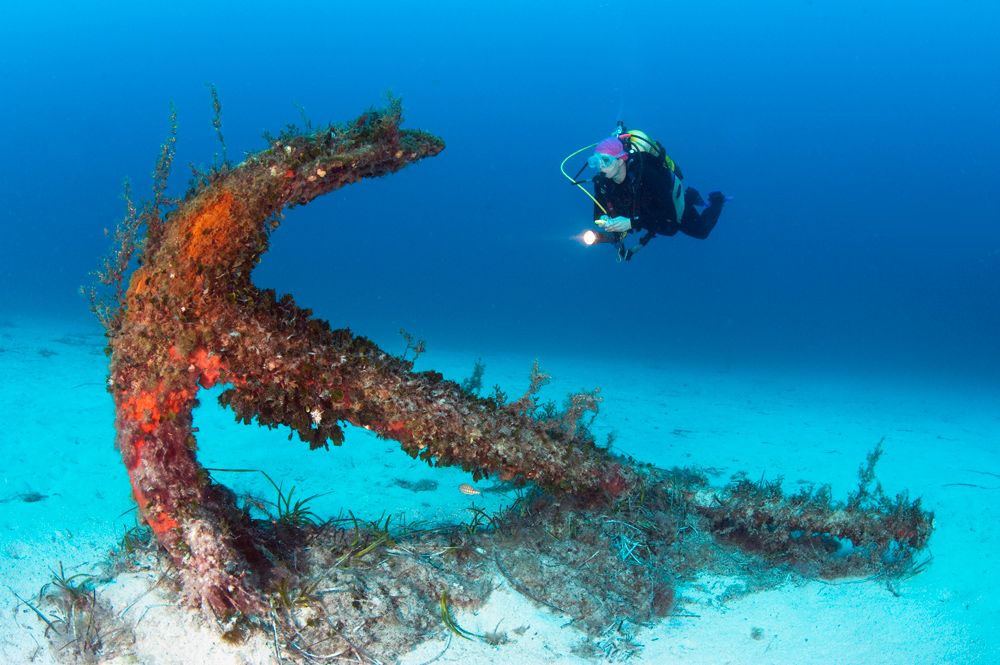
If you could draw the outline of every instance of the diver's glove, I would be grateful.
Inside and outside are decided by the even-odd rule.
[[[632,228],[630,219],[626,217],[620,216],[609,219],[603,226],[603,230],[607,232],[613,232],[613,233],[630,231]]]
[[[732,196],[726,196],[721,193],[721,191],[714,191],[709,194],[708,199],[711,205],[717,205],[721,206],[727,201],[732,200]]]
[[[695,188],[688,186],[685,191],[685,201],[686,205],[703,207],[707,205],[699,192]]]

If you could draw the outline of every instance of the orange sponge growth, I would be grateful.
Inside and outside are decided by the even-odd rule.
[[[225,164],[202,177],[181,201],[164,197],[166,165],[159,163],[156,204],[141,214],[148,228],[139,263],[121,300],[120,316],[110,316],[111,383],[117,409],[118,443],[143,517],[185,573],[188,596],[201,598],[219,612],[253,611],[265,605],[244,584],[249,559],[263,565],[267,557],[245,551],[255,542],[251,535],[238,533],[232,496],[220,490],[197,462],[192,410],[199,389],[230,382],[220,399],[243,422],[288,427],[313,449],[343,442],[342,423],[350,423],[399,442],[404,451],[435,466],[461,465],[477,478],[492,475],[596,499],[627,491],[636,484],[637,472],[597,446],[581,420],[585,410],[597,411],[593,400],[575,404],[559,420],[539,421],[524,401],[506,404],[503,397],[479,398],[433,372],[412,373],[413,362],[392,355],[347,330],[335,330],[286,296],[258,288],[250,277],[286,207],[303,204],[352,182],[387,175],[444,149],[442,140],[425,132],[399,129],[403,106],[393,98],[386,109],[371,109],[355,122],[318,128],[305,135],[291,130],[269,140],[269,146],[235,166]]]
[[[232,248],[233,243],[231,222],[233,215],[233,194],[223,190],[211,199],[201,202],[200,209],[194,214],[181,219],[174,236],[183,240],[182,256],[196,264],[209,265],[216,261],[218,257],[223,256]]]

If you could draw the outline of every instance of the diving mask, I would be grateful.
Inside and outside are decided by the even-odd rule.
[[[618,159],[625,156],[626,152],[623,152],[618,155],[614,156],[603,153],[595,153],[588,158],[588,166],[597,169],[609,168]]]

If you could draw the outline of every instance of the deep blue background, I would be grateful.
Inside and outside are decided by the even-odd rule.
[[[128,175],[138,196],[147,193],[159,145],[169,133],[168,102],[179,109],[179,142],[171,188],[179,196],[190,174],[188,163],[208,164],[219,148],[212,124],[209,80],[219,88],[229,157],[264,147],[261,134],[300,120],[299,104],[315,123],[355,118],[391,87],[407,106],[407,123],[444,137],[445,152],[389,178],[348,187],[289,214],[256,276],[257,283],[295,294],[297,303],[401,353],[400,326],[434,345],[547,353],[593,351],[719,364],[753,363],[828,364],[975,375],[995,382],[1000,373],[1000,3],[827,0],[664,2],[507,2],[471,9],[458,2],[380,2],[371,14],[355,3],[231,1],[214,3],[51,2],[3,3],[0,12],[3,155],[0,165],[0,318],[49,314],[80,319],[90,316],[78,289],[109,245],[102,231],[122,216],[121,183]],[[591,204],[557,169],[565,155],[608,134],[619,119],[660,139],[685,171],[687,185],[734,195],[710,239],[659,238],[629,264],[616,264],[609,246],[584,248],[572,238],[589,224]]]

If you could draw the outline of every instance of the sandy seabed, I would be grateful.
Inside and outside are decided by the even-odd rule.
[[[709,469],[720,484],[740,470],[754,478],[783,476],[789,491],[806,482],[826,482],[841,501],[857,484],[857,471],[867,452],[885,436],[877,476],[888,495],[907,489],[935,514],[935,532],[921,560],[934,557],[923,572],[891,588],[874,580],[811,581],[791,574],[778,587],[746,595],[730,593],[747,581],[707,574],[679,586],[679,612],[655,624],[630,628],[634,650],[607,653],[631,663],[907,664],[1000,662],[1000,534],[1000,385],[928,377],[770,367],[646,365],[543,355],[540,365],[555,378],[541,397],[560,401],[567,393],[601,386],[602,409],[592,428],[600,441],[613,430],[616,449],[660,467],[691,466]],[[106,367],[101,330],[86,323],[13,318],[0,322],[0,390],[5,426],[0,433],[0,575],[6,588],[0,594],[0,663],[59,663],[44,635],[46,626],[16,595],[31,602],[62,564],[67,575],[94,572],[135,521],[128,480],[114,445],[113,408],[105,389]],[[202,464],[214,468],[257,468],[309,495],[323,493],[312,506],[315,513],[332,516],[347,508],[371,520],[385,513],[435,521],[461,520],[472,499],[456,489],[469,478],[458,469],[431,469],[364,431],[351,430],[343,447],[316,451],[280,432],[240,426],[210,396],[196,413]],[[224,643],[198,614],[171,602],[152,571],[122,574],[97,590],[136,639],[108,664],[277,664],[272,639],[259,633],[237,648]],[[398,660],[407,665],[431,662],[513,664],[592,662],[573,654],[583,638],[566,617],[536,605],[499,580],[487,603],[475,612],[455,611],[455,620],[470,633],[504,630],[510,641],[497,646],[458,638],[446,628]],[[524,391],[534,356],[435,350],[433,344],[416,369],[433,369],[458,382],[470,374],[477,357],[486,364],[485,385],[500,384],[512,396]],[[216,477],[239,492],[271,492],[259,473]],[[417,493],[407,487],[423,479],[436,480],[439,489]]]

